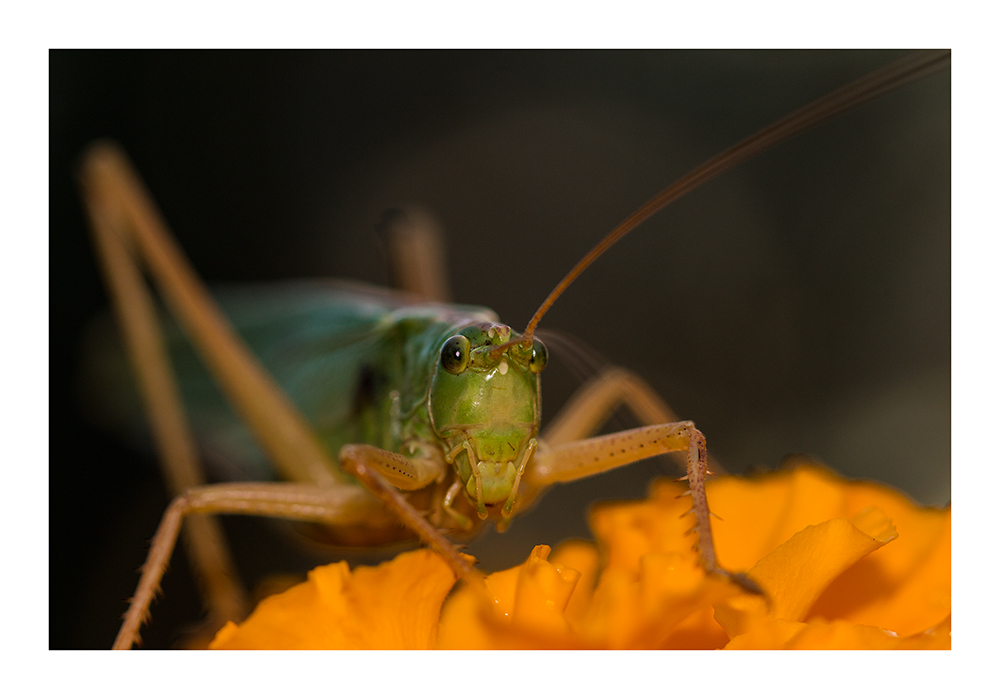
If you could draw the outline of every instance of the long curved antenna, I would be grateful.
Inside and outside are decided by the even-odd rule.
[[[621,223],[584,256],[557,285],[533,315],[522,336],[517,342],[530,343],[539,321],[554,303],[578,276],[616,242],[667,205],[718,175],[789,138],[826,120],[906,84],[911,81],[946,67],[950,64],[950,50],[917,52],[881,68],[805,106],[752,135],[698,167],[663,190]]]

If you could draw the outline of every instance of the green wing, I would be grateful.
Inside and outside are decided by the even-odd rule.
[[[390,394],[405,385],[411,401],[419,399],[422,382],[429,385],[430,375],[413,377],[413,372],[429,371],[429,367],[412,367],[404,347],[417,342],[433,342],[449,328],[477,319],[495,318],[490,310],[474,307],[421,305],[408,296],[365,285],[339,282],[300,282],[214,290],[215,299],[245,342],[312,425],[332,455],[346,442],[364,442],[394,449],[394,435],[390,433]],[[231,480],[267,480],[275,478],[268,460],[227,402],[190,344],[172,321],[165,321],[169,350],[196,437],[216,478]],[[132,434],[146,434],[135,390],[120,378],[103,382],[115,408],[116,423],[127,423]],[[430,347],[420,361],[436,358],[437,348]]]

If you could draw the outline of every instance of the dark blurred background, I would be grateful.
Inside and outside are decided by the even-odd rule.
[[[89,321],[107,307],[74,183],[74,165],[84,147],[97,137],[115,137],[131,155],[197,270],[212,283],[331,276],[385,283],[385,256],[373,227],[387,207],[417,201],[436,213],[445,227],[455,300],[490,306],[518,330],[570,266],[627,214],[684,172],[782,115],[901,55],[897,52],[538,51],[126,52],[53,51],[50,55],[51,488],[50,646],[109,648],[149,540],[168,500],[153,459],[88,423],[78,384],[80,339]],[[777,467],[786,454],[808,452],[845,475],[887,482],[927,505],[950,499],[950,75],[945,70],[817,128],[706,185],[630,235],[585,273],[548,314],[542,326],[572,334],[606,359],[644,376],[678,412],[704,430],[711,451],[731,471]],[[586,535],[586,507],[595,498],[641,497],[652,475],[677,473],[667,464],[649,462],[553,490],[503,536],[487,535],[471,548],[489,570],[522,561],[533,545]],[[251,581],[275,569],[298,570],[330,557],[307,555],[275,526],[227,518],[238,557]],[[175,557],[145,637],[149,646],[168,646],[201,612],[183,555]],[[546,375],[544,410],[551,416],[577,382],[558,355]]]

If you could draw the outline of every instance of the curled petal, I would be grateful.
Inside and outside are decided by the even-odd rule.
[[[758,562],[747,574],[767,593],[767,599],[747,594],[723,604],[717,609],[716,618],[732,638],[747,632],[766,617],[795,622],[802,621],[809,610],[831,581],[863,557],[896,538],[896,531],[883,513],[869,509],[857,517],[854,522],[839,518],[805,528]]]
[[[877,506],[890,516],[899,534],[899,538],[860,561],[831,583],[811,610],[811,615],[892,629],[902,636],[917,634],[935,625],[951,613],[951,509],[916,507],[900,494],[887,488],[866,483],[858,484],[850,483],[846,489],[846,499],[856,508],[864,503]]]
[[[319,567],[310,572],[307,581],[262,601],[248,619],[238,626],[230,621],[218,634],[209,648],[216,649],[425,649],[434,647],[441,604],[457,579],[444,560],[429,550],[422,549],[406,553],[376,567],[359,567],[352,573],[345,562]]]

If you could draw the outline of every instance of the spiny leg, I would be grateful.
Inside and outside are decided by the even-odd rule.
[[[705,437],[690,421],[648,425],[632,430],[586,439],[581,438],[597,430],[618,405],[626,404],[641,421],[650,421],[673,417],[669,408],[644,382],[625,370],[612,368],[581,389],[542,436],[548,449],[535,456],[534,467],[526,476],[528,483],[527,493],[536,493],[551,484],[575,480],[609,470],[655,455],[685,452],[685,462],[699,551],[703,566],[710,572],[725,575],[752,592],[759,592],[759,588],[743,574],[730,573],[719,567],[711,531],[710,513],[705,492],[705,477],[710,472]]]
[[[168,490],[174,497],[205,482],[197,457],[194,442],[171,368],[154,306],[140,273],[126,249],[123,237],[118,232],[123,225],[120,210],[89,196],[87,200],[95,243],[115,310],[146,410]],[[184,531],[185,545],[209,612],[209,625],[219,626],[229,619],[242,618],[249,610],[248,596],[240,583],[221,529],[215,519],[203,516],[190,518]]]
[[[534,467],[528,476],[532,484],[543,487],[562,482],[569,482],[600,473],[650,457],[673,452],[687,452],[687,475],[693,502],[699,548],[704,566],[709,572],[718,570],[712,539],[707,502],[704,492],[704,481],[707,470],[707,454],[704,437],[690,421],[643,427],[565,443],[549,448],[535,457]]]
[[[344,470],[357,478],[364,487],[343,484],[324,486],[278,483],[242,483],[205,486],[191,489],[174,499],[166,511],[154,537],[138,586],[113,649],[129,649],[139,641],[139,629],[148,616],[148,611],[170,559],[181,524],[185,516],[202,513],[255,515],[313,522],[345,528],[385,529],[402,524],[409,528],[427,545],[442,556],[458,577],[471,584],[482,586],[482,577],[469,561],[408,502],[394,485],[416,489],[425,487],[434,481],[436,471],[429,462],[414,460],[368,445],[345,445],[339,454]],[[391,481],[383,473],[392,474]]]
[[[681,422],[679,418],[666,402],[644,381],[634,373],[619,367],[609,367],[583,385],[542,432],[542,439],[549,447],[593,436],[619,406],[626,406],[643,426]],[[722,474],[727,471],[709,454],[708,461],[709,473]],[[687,465],[682,457],[678,457],[678,462],[682,467]]]
[[[111,230],[125,241],[144,265],[170,310],[234,408],[251,430],[260,445],[286,480],[332,485],[338,483],[336,467],[307,422],[234,331],[174,240],[141,181],[120,149],[110,143],[97,143],[86,154],[83,170],[88,206],[113,217],[116,224]]]
[[[365,527],[378,529],[402,523],[416,533],[423,542],[444,558],[457,577],[483,589],[483,576],[473,568],[469,558],[464,556],[414,508],[382,473],[395,473],[394,483],[418,488],[430,483],[431,470],[414,460],[368,445],[344,445],[339,455],[344,470],[357,478],[364,486],[338,485],[334,487],[278,483],[245,483],[204,486],[191,489],[171,502],[155,534],[138,586],[113,647],[117,650],[131,649],[139,640],[139,629],[148,616],[148,611],[170,559],[184,517],[199,513],[252,515],[272,517],[345,527]]]
[[[370,445],[348,444],[341,448],[339,455],[340,464],[345,471],[353,475],[372,493],[392,510],[403,524],[416,533],[423,542],[444,558],[457,575],[468,583],[482,585],[482,577],[451,543],[410,504],[397,488],[404,487],[413,490],[428,486],[434,480],[427,478],[439,469],[421,468],[420,462]]]
[[[205,482],[194,458],[195,450],[165,352],[157,316],[136,260],[144,260],[165,298],[194,343],[224,385],[224,389],[258,435],[274,462],[287,476],[332,485],[330,462],[299,415],[282,409],[288,403],[236,337],[174,243],[148,195],[123,153],[113,144],[98,143],[86,153],[81,172],[82,187],[100,257],[124,335],[128,343],[162,458],[168,485],[175,496]],[[250,607],[244,590],[239,586],[219,525],[199,517],[190,519],[184,539],[191,542],[192,564],[200,581],[205,581],[204,593],[214,622],[243,618]]]
[[[395,519],[363,487],[346,485],[333,487],[282,483],[236,483],[204,486],[193,488],[175,498],[168,507],[155,534],[137,587],[113,647],[117,650],[131,649],[139,640],[139,629],[148,617],[149,609],[171,557],[180,527],[186,516],[197,514],[237,514],[273,517],[347,527],[391,527]]]

